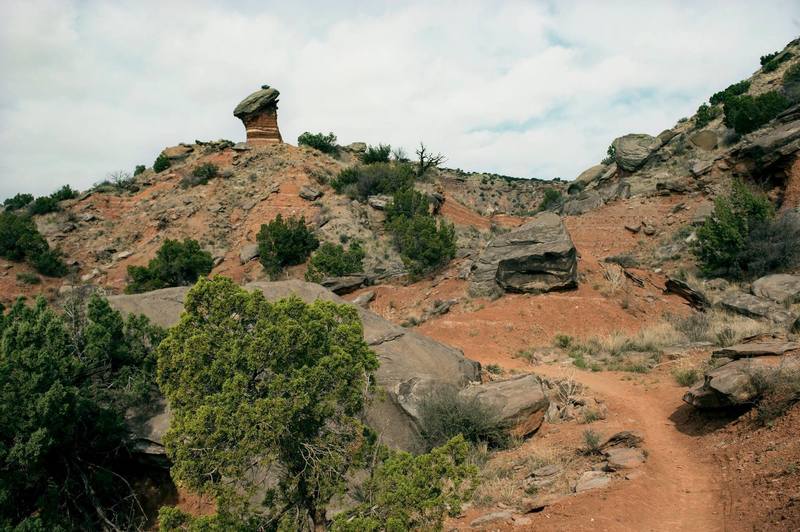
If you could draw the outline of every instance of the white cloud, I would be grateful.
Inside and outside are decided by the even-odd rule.
[[[83,188],[114,170],[151,162],[164,146],[197,139],[243,139],[244,128],[230,113],[239,100],[265,82],[282,90],[279,120],[284,138],[291,142],[303,131],[335,131],[342,141],[389,142],[411,150],[420,139],[448,156],[448,165],[528,177],[571,177],[598,160],[613,137],[632,131],[656,133],[693,111],[707,95],[754,72],[761,54],[780,48],[799,33],[800,5],[793,1],[753,2],[660,2],[635,7],[631,2],[464,2],[310,3],[110,2],[58,1],[4,1],[0,7],[0,198],[21,191],[46,193],[67,182]]]

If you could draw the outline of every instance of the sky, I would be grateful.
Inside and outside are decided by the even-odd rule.
[[[162,148],[199,139],[244,141],[244,126],[231,113],[238,102],[265,83],[280,89],[279,126],[285,141],[294,143],[301,132],[335,132],[340,142],[388,143],[412,153],[420,141],[448,158],[445,166],[524,177],[570,179],[601,159],[613,138],[632,132],[657,134],[693,112],[710,94],[754,73],[761,55],[780,49],[800,34],[800,1],[782,1],[484,1],[331,2],[191,1],[0,0],[0,199],[22,192],[46,195],[66,183],[83,190],[116,171],[132,171],[136,164],[151,165]]]

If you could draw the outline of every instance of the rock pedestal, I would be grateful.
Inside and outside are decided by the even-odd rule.
[[[277,123],[277,107],[279,91],[264,84],[261,89],[246,97],[235,109],[233,114],[243,122],[246,129],[247,143],[253,145],[274,144],[283,142]]]

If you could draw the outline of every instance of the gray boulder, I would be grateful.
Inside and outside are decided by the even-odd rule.
[[[307,186],[302,186],[299,192],[299,196],[303,199],[310,201],[314,201],[322,196],[323,194],[322,192],[314,188]]]
[[[605,173],[608,165],[602,164],[598,164],[587,169],[582,172],[579,176],[575,178],[575,181],[584,185],[585,185],[597,179]]]
[[[365,417],[368,424],[381,434],[381,440],[392,447],[412,451],[421,451],[424,447],[416,420],[400,403],[399,395],[418,381],[427,381],[430,388],[442,385],[463,388],[469,383],[480,380],[480,364],[464,357],[461,351],[414,332],[395,325],[367,309],[356,307],[362,320],[365,340],[378,355],[381,364],[375,375],[377,385],[386,392],[385,398],[374,398],[366,408]],[[145,315],[158,325],[167,327],[177,323],[183,309],[183,302],[189,287],[177,287],[164,289],[142,294],[111,296],[108,303],[124,314],[135,313]],[[342,299],[319,285],[295,280],[276,282],[255,282],[244,286],[249,290],[261,290],[269,301],[295,295],[308,302],[319,299],[346,303]],[[168,425],[169,415],[166,411],[166,422],[159,422],[156,430],[151,430],[152,424],[140,423],[142,430],[136,437],[161,446],[161,436]],[[165,414],[163,407],[152,414],[155,418]]]
[[[518,376],[504,381],[495,381],[483,384],[468,386],[459,393],[466,398],[477,398],[480,403],[487,405],[498,413],[499,420],[503,425],[512,427],[512,434],[523,438],[531,435],[537,431],[542,424],[549,402],[541,380],[535,375],[530,374]]]
[[[538,215],[522,226],[508,233],[496,237],[489,243],[473,266],[471,277],[470,292],[476,296],[487,296],[500,293],[504,290],[511,292],[538,293],[577,287],[577,260],[576,249],[560,217],[554,213],[546,212]]]
[[[660,147],[661,143],[657,138],[646,134],[629,134],[613,140],[612,145],[615,150],[615,161],[620,168],[630,172],[634,171],[641,167],[646,161],[654,150]]]
[[[240,249],[240,253],[239,255],[241,264],[244,264],[260,256],[258,244],[247,244]]]
[[[575,492],[577,493],[605,487],[611,482],[611,477],[606,473],[602,471],[587,471],[582,474],[577,481],[575,487]]]
[[[800,369],[800,360],[796,357],[785,356],[781,357],[745,358],[733,361],[706,373],[704,380],[688,390],[682,399],[689,404],[698,408],[721,408],[744,405],[752,405],[758,398],[759,392],[753,382],[753,375],[769,375],[779,371],[792,371]]]
[[[703,130],[690,136],[689,139],[694,145],[703,150],[708,151],[714,150],[717,146],[718,140],[716,133],[709,130]]]
[[[778,324],[785,325],[794,321],[795,317],[791,312],[787,310],[782,306],[769,299],[742,292],[731,291],[722,295],[717,302],[718,305],[726,310],[753,318],[761,318],[768,319]]]
[[[752,289],[753,294],[759,297],[767,298],[778,303],[790,302],[793,303],[800,301],[800,276],[785,274],[775,274],[762,277],[753,282]]]
[[[326,277],[319,283],[324,287],[339,295],[345,294],[354,291],[363,286],[367,282],[367,277],[362,274],[354,274],[337,277]]]

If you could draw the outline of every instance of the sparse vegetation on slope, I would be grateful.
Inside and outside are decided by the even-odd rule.
[[[398,191],[413,186],[414,180],[414,173],[410,165],[403,163],[378,162],[366,165],[360,165],[344,169],[331,181],[331,185],[337,192],[362,201],[369,196],[382,194],[391,195]]]
[[[257,236],[261,263],[266,271],[273,277],[277,275],[286,267],[303,263],[319,245],[319,241],[313,232],[309,230],[304,217],[297,218],[293,216],[285,219],[279,213],[274,220],[262,226]]]
[[[15,261],[27,260],[41,274],[52,277],[60,277],[66,274],[67,268],[58,251],[50,248],[47,242],[37,229],[32,219],[26,215],[20,215],[13,212],[2,212],[0,216],[0,257]]]
[[[395,246],[412,276],[418,276],[434,271],[448,263],[455,256],[456,246],[454,226],[430,214],[427,197],[413,189],[407,189],[395,193],[392,203],[388,206],[386,222]]]
[[[213,266],[213,259],[210,253],[202,249],[196,240],[186,239],[182,242],[167,239],[147,266],[128,266],[129,285],[125,288],[127,293],[140,293],[167,287],[191,285],[200,277],[209,274]]]
[[[332,132],[327,134],[321,133],[316,133],[304,132],[297,138],[298,145],[303,146],[303,145],[308,146],[324,153],[333,155],[337,153],[339,148],[336,143],[337,139],[336,135]]]
[[[755,96],[745,95],[731,97],[724,102],[725,124],[733,129],[739,134],[746,134],[758,129],[773,119],[788,107],[790,103],[787,98],[778,92],[772,91]]]
[[[369,145],[361,156],[361,162],[366,165],[378,163],[388,163],[390,159],[391,149],[390,145],[379,144],[376,146]]]
[[[346,251],[342,245],[336,245],[329,243],[324,243],[311,257],[307,271],[305,275],[306,280],[318,282],[325,277],[333,277],[351,274],[363,271],[363,261],[365,253],[359,242],[352,242]]]
[[[787,213],[776,218],[773,207],[765,194],[755,191],[739,180],[732,182],[731,194],[717,197],[713,214],[697,232],[698,240],[693,250],[702,271],[709,275],[723,275],[735,278],[752,278],[775,270],[792,267],[800,261],[800,221],[795,214]]]

